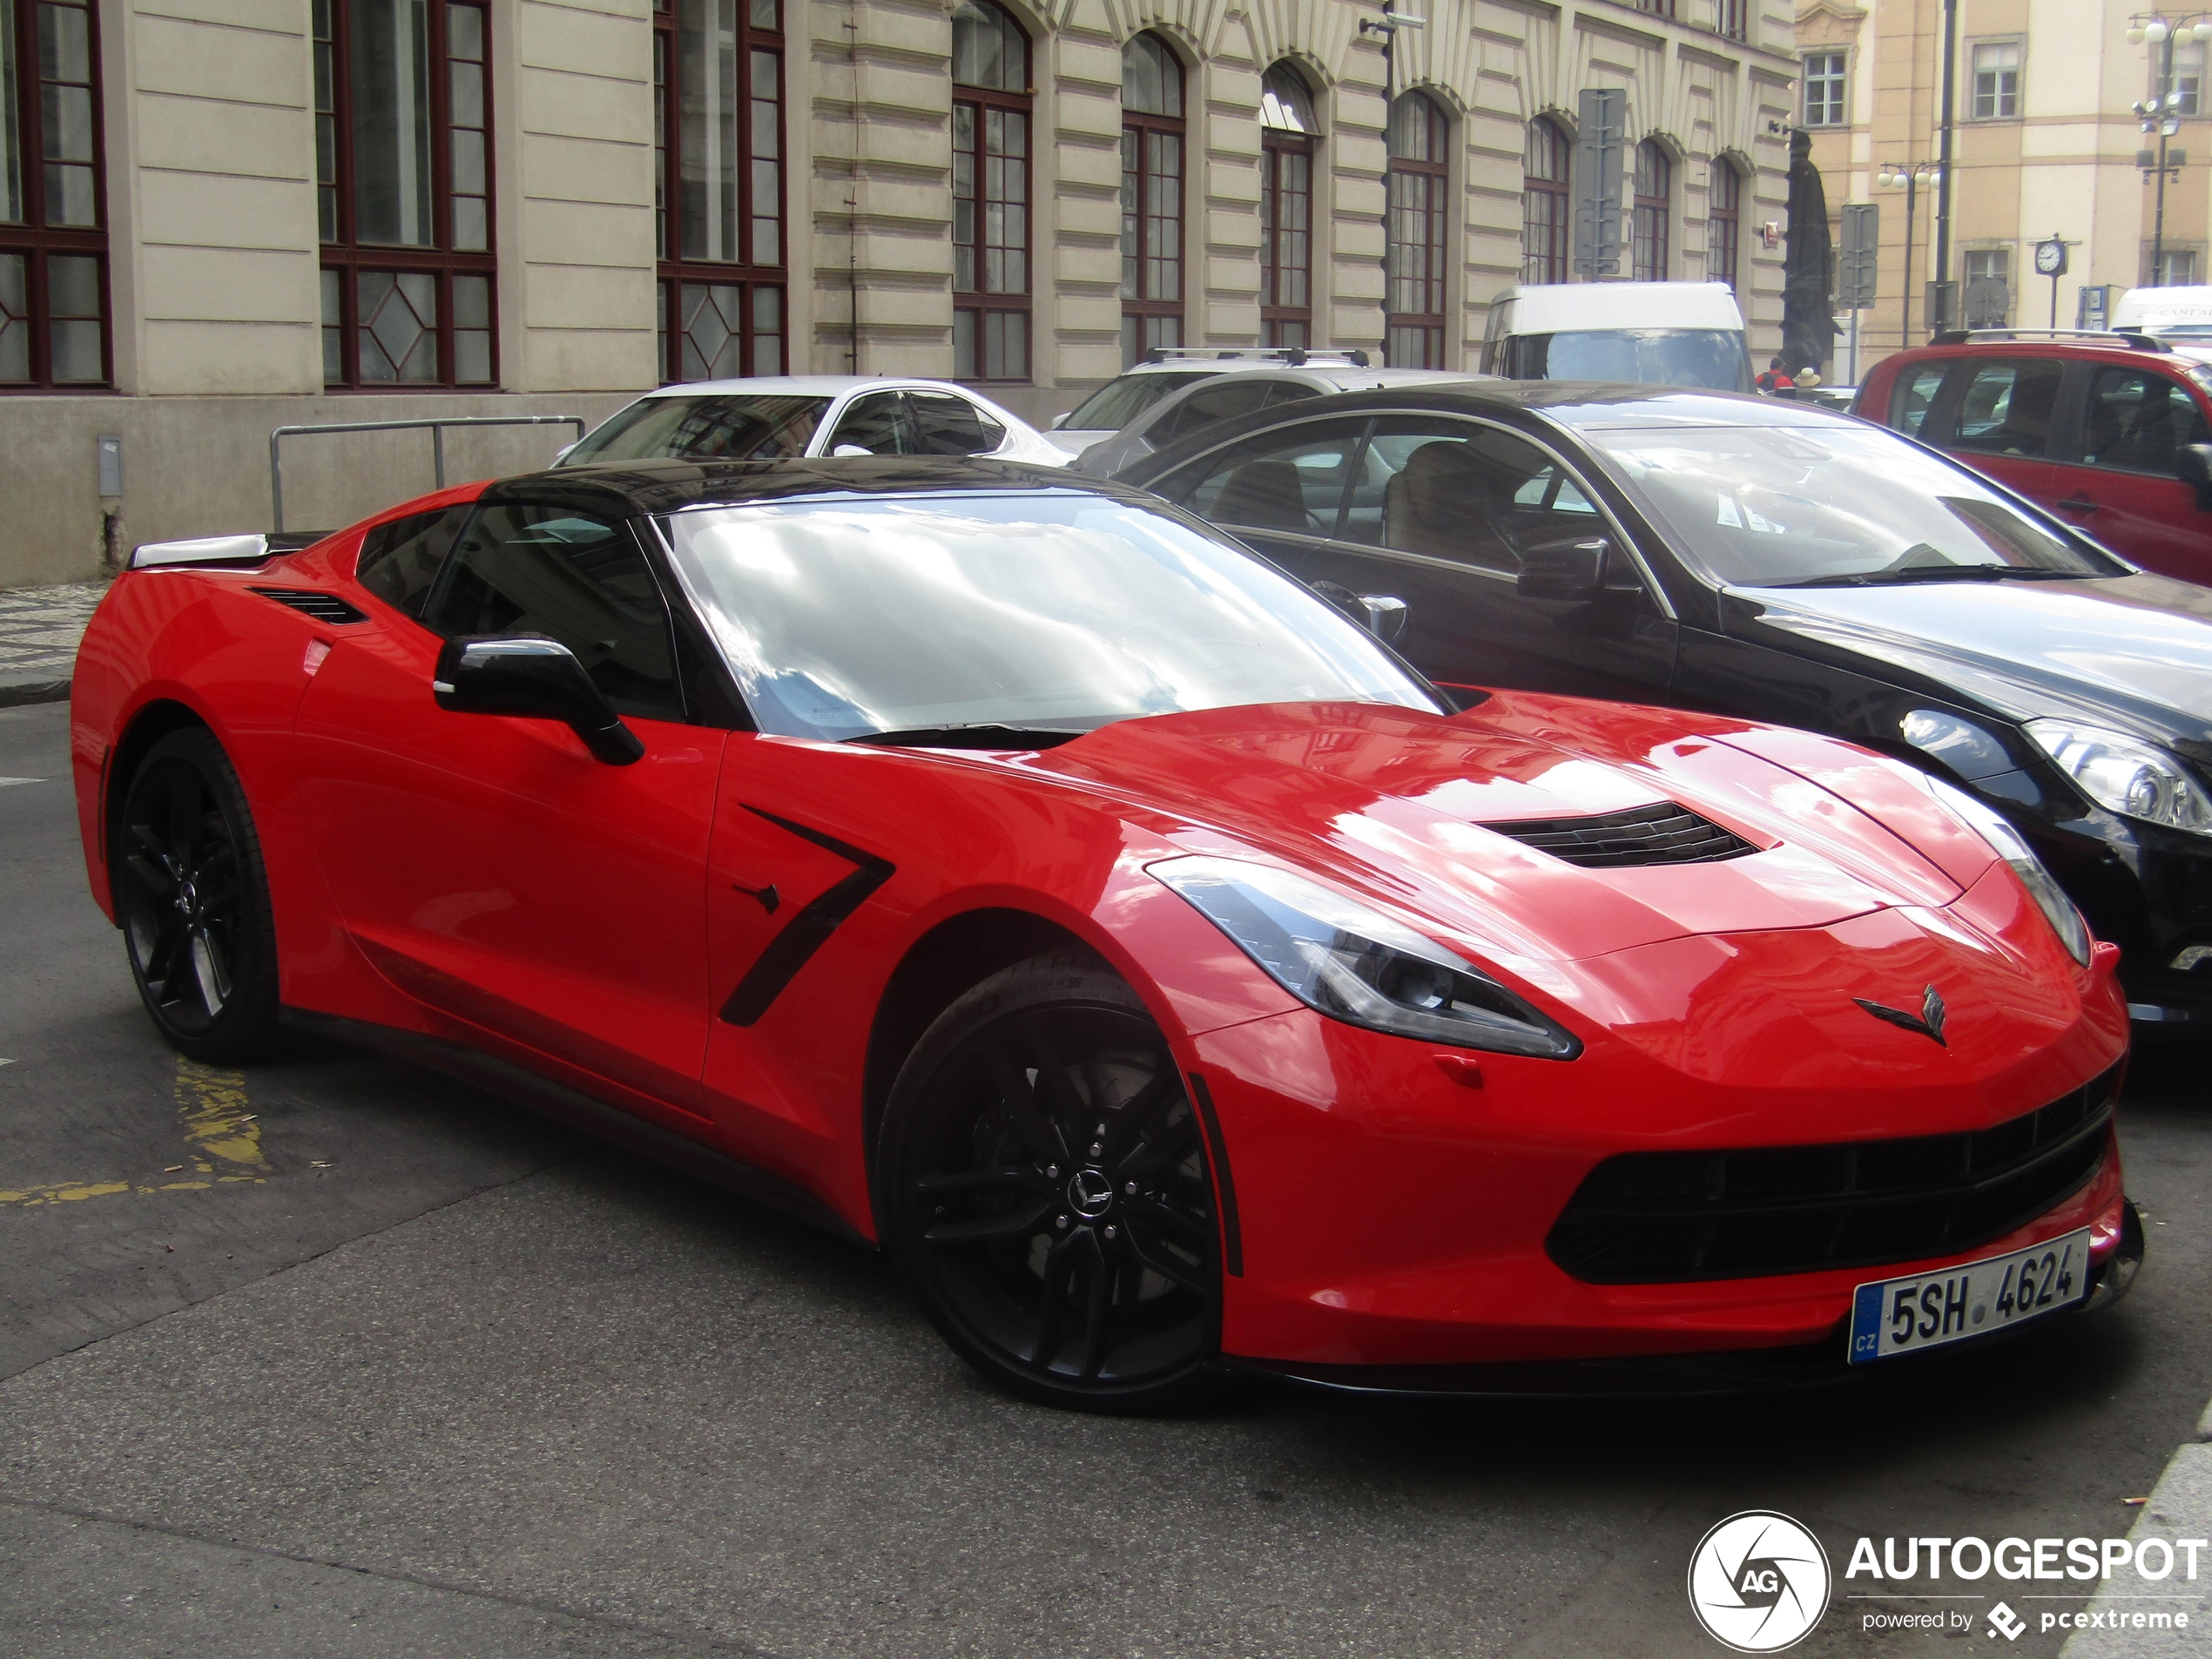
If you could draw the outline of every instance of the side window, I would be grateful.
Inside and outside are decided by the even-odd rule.
[[[2097,368],[2091,384],[2083,426],[2083,459],[2089,464],[2126,471],[2173,476],[2176,455],[2184,446],[2212,442],[2204,415],[2188,388],[2153,368],[2114,366]]]
[[[658,584],[627,529],[555,506],[521,504],[485,508],[472,520],[430,598],[423,620],[442,636],[543,634],[570,646],[618,713],[671,720],[684,719],[668,614]]]
[[[848,405],[826,448],[833,455],[840,446],[856,446],[875,455],[894,455],[910,452],[910,446],[902,442],[904,421],[900,395],[895,392],[884,392],[860,397]]]
[[[1516,548],[1588,536],[1595,509],[1572,479],[1538,447],[1510,433],[1481,423],[1396,415],[1378,421],[1355,479],[1344,537],[1509,575],[1521,568]]]
[[[1943,382],[1949,362],[1939,360],[1911,366],[1898,378],[1892,390],[1887,424],[1896,430],[1915,437],[1922,435],[1922,428]]]
[[[1285,381],[1274,383],[1267,402],[1269,408],[1320,395],[1320,389],[1302,383]]]
[[[1207,520],[1229,528],[1282,531],[1310,536],[1332,536],[1366,419],[1355,418],[1310,421],[1258,435],[1191,464],[1155,487],[1157,492]]]
[[[1143,435],[1157,449],[1209,424],[1254,412],[1264,406],[1271,383],[1258,376],[1221,376],[1218,381],[1190,394],[1181,404],[1166,413],[1154,428]]]
[[[1973,452],[2027,457],[2042,457],[2047,450],[2063,367],[2058,361],[1994,356],[1975,363],[1959,407],[1947,447]]]
[[[465,505],[388,522],[367,532],[356,565],[356,580],[368,590],[411,617],[420,618],[424,603],[462,524],[466,522],[474,508]]]
[[[967,400],[951,394],[917,392],[906,394],[913,424],[914,452],[925,455],[954,456],[988,454],[1005,442],[1006,429]]]

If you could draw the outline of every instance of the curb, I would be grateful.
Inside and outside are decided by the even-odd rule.
[[[22,705],[66,702],[70,698],[71,680],[65,677],[62,678],[0,684],[0,708]]]
[[[2164,1659],[2205,1653],[2212,1627],[2212,1560],[2204,1560],[2194,1583],[2182,1576],[2183,1555],[2176,1549],[2175,1574],[2161,1582],[2144,1582],[2125,1568],[2128,1577],[2106,1580],[2086,1612],[2109,1617],[2187,1614],[2187,1629],[2087,1629],[2070,1635],[2060,1652],[2060,1659]],[[2197,1441],[2177,1448],[2128,1535],[2131,1541],[2212,1537],[2212,1403],[2209,1403],[2196,1426]],[[2182,1599],[2151,1601],[2134,1598],[2151,1592]],[[2127,1595],[2114,1595],[2114,1586],[2125,1586]]]

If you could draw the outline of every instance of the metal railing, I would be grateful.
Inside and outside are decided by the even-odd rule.
[[[445,429],[455,428],[507,426],[572,425],[580,440],[588,428],[584,418],[575,415],[452,417],[279,427],[272,430],[270,443],[273,529],[279,533],[285,529],[280,441],[289,435],[428,428],[432,432],[436,488],[442,489],[446,483]]]

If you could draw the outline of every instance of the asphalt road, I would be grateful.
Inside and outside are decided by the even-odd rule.
[[[64,708],[0,710],[0,1653],[231,1656],[1069,1656],[1713,1655],[1683,1590],[1689,1554],[1709,1526],[1741,1508],[1779,1508],[1811,1526],[1842,1567],[1856,1535],[2120,1536],[2212,1390],[2204,1065],[2188,1055],[2140,1055],[2121,1115],[2131,1188],[2150,1219],[2150,1263],[2114,1315],[1952,1365],[1815,1396],[1700,1405],[1399,1403],[1257,1387],[1205,1415],[1160,1422],[1079,1418],[1006,1399],[975,1379],[928,1332],[880,1259],[396,1062],[333,1049],[237,1075],[179,1067],[138,1010],[117,938],[86,897],[67,781]],[[1945,1636],[1865,1633],[1861,1578],[1797,1652],[1825,1655],[1934,1653]],[[2006,1652],[2053,1654],[2059,1638],[2030,1633]]]

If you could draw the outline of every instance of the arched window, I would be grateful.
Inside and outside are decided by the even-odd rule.
[[[1388,127],[1388,181],[1386,265],[1386,361],[1393,367],[1444,368],[1446,238],[1447,230],[1448,124],[1441,108],[1427,95],[1416,91],[1403,94],[1392,107]]]
[[[1737,284],[1740,228],[1741,177],[1726,158],[1716,158],[1712,164],[1709,202],[1708,249],[1706,275],[1709,280],[1727,282],[1733,290]]]
[[[1669,263],[1669,211],[1672,164],[1657,140],[1647,138],[1639,145],[1635,152],[1631,258],[1631,280],[1654,281],[1667,280]]]
[[[1309,90],[1298,71],[1288,64],[1278,64],[1263,77],[1261,109],[1262,166],[1260,205],[1263,345],[1305,347],[1312,344],[1312,180],[1315,140],[1318,129]]]
[[[1183,344],[1184,78],[1182,64],[1164,42],[1152,34],[1136,36],[1123,49],[1121,231],[1123,364],[1132,365],[1154,347],[1173,347]]]
[[[660,246],[662,376],[671,381],[784,374],[787,361],[786,185],[782,146],[784,44],[779,0],[654,0],[657,192]]]
[[[106,250],[100,161],[99,20],[90,0],[51,0],[35,4],[0,4],[0,388],[101,385],[109,381],[106,320]]]
[[[993,0],[962,0],[953,17],[954,264],[954,356],[956,379],[1023,382],[1029,378],[1029,221],[1031,132],[1029,42],[1016,21]]]
[[[1533,284],[1563,284],[1568,278],[1570,212],[1568,185],[1571,148],[1564,132],[1554,122],[1541,117],[1528,125],[1524,168],[1523,282]]]

